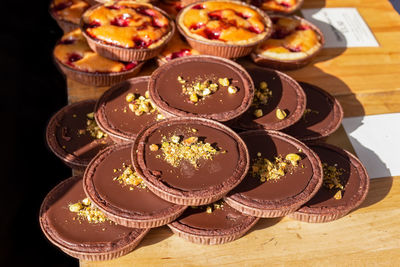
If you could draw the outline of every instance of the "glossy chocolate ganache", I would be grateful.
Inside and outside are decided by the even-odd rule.
[[[101,128],[117,141],[128,141],[134,139],[139,131],[148,125],[162,118],[162,115],[158,113],[157,109],[151,105],[147,91],[149,76],[144,76],[131,79],[112,87],[101,96],[96,105],[96,120]]]
[[[317,191],[321,185],[322,181],[322,169],[318,157],[307,147],[295,139],[282,133],[274,131],[255,130],[244,132],[240,134],[248,147],[251,160],[249,172],[243,181],[235,188],[231,191],[225,199],[231,206],[247,214],[260,217],[275,217],[282,216],[298,208],[312,197]],[[260,175],[264,173],[268,174],[268,176]]]
[[[300,83],[306,95],[307,101],[307,106],[301,119],[293,125],[285,129],[284,132],[301,140],[306,141],[316,140],[327,136],[335,131],[339,127],[343,117],[343,111],[339,102],[332,96],[321,88],[301,81]]]
[[[43,231],[50,241],[69,254],[78,253],[104,253],[116,251],[125,248],[136,240],[137,242],[149,231],[146,229],[139,229],[129,228],[115,224],[106,218],[102,223],[96,220],[90,222],[84,217],[79,216],[76,212],[71,211],[71,205],[79,202],[82,203],[86,197],[82,185],[82,177],[74,176],[62,182],[49,193],[42,204],[40,212],[40,223]]]
[[[275,70],[258,67],[248,68],[249,73],[254,81],[255,93],[252,105],[243,115],[236,119],[235,126],[242,129],[260,129],[281,130],[293,124],[301,118],[306,106],[306,98],[304,92],[300,86],[295,80],[283,73]],[[277,117],[277,111],[279,109],[285,113],[285,117]]]
[[[247,153],[244,143],[233,131],[219,123],[210,120],[191,118],[176,118],[162,121],[145,130],[136,140],[133,150],[137,149],[137,159],[134,158],[135,169],[140,173],[151,190],[163,197],[174,196],[168,201],[177,202],[176,198],[191,201],[203,199],[206,203],[210,203],[217,196],[232,188],[240,181],[247,170],[248,162]],[[198,149],[188,154],[184,154],[186,150],[193,151],[189,149]],[[167,151],[174,149],[173,154]],[[187,141],[195,141],[186,145]],[[177,155],[183,156],[180,160]],[[177,139],[175,144],[173,139]]]
[[[74,168],[84,169],[91,159],[101,150],[113,142],[108,138],[106,134],[99,129],[95,121],[93,112],[94,110],[95,100],[87,100],[68,105],[55,114],[51,119],[47,127],[46,137],[49,146],[54,153],[69,165]]]
[[[158,68],[152,75],[149,85],[150,97],[160,109],[161,112],[171,116],[195,116],[214,119],[220,121],[226,121],[238,116],[246,110],[250,105],[253,94],[253,84],[247,72],[239,65],[229,60],[210,56],[193,56],[186,58],[178,58]],[[197,83],[203,84],[209,80],[209,85],[205,86],[210,92],[198,91],[194,100],[190,93],[191,88],[195,88]],[[218,79],[228,79],[228,83],[220,83]],[[235,88],[234,91],[229,92],[229,87]]]
[[[180,236],[194,243],[211,244],[217,244],[231,241],[241,236],[253,226],[258,220],[258,218],[242,214],[228,205],[228,204],[221,200],[211,204],[202,206],[191,206],[175,221],[168,225],[172,230]]]
[[[360,205],[367,195],[369,184],[369,178],[364,167],[358,159],[347,151],[331,145],[325,144],[313,144],[309,147],[314,150],[320,158],[324,168],[324,182],[318,193],[299,210],[292,215],[297,216],[306,215],[315,216],[319,216],[320,221],[327,221],[342,217],[350,211]]]
[[[132,166],[131,159],[131,144],[126,144],[122,145],[115,145],[104,151],[96,157],[88,167],[84,177],[84,188],[91,200],[114,221],[120,224],[132,227],[146,228],[159,226],[170,222],[182,213],[186,207],[168,202],[160,198],[147,189],[141,178],[135,172]]]

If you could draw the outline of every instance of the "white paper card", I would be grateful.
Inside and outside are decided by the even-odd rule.
[[[394,114],[373,115],[369,116],[344,118],[342,123],[346,132],[357,155],[366,168],[370,178],[394,176],[400,175],[400,113],[392,113]]]
[[[342,47],[378,47],[379,45],[374,36],[365,22],[360,15],[356,8],[323,8],[319,9],[302,9],[301,11],[304,17],[318,27],[323,32],[325,39],[325,48]]]

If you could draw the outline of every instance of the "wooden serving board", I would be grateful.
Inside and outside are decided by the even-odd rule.
[[[101,262],[80,261],[80,265],[85,267],[122,266],[191,266],[206,265],[219,266],[234,265],[255,266],[278,265],[344,265],[349,266],[379,265],[396,266],[400,261],[400,177],[385,177],[371,180],[370,191],[362,206],[343,218],[333,222],[320,224],[303,223],[287,218],[261,219],[251,231],[243,237],[231,243],[215,246],[205,246],[193,244],[177,237],[166,226],[152,229],[135,250],[127,255],[111,261]],[[297,80],[312,83],[326,90],[336,97],[343,106],[345,117],[400,112],[400,16],[394,9],[388,0],[325,0],[306,0],[302,8],[341,7],[356,7],[374,34],[380,46],[372,48],[323,49],[321,54],[314,60],[315,64],[299,70],[285,72]],[[69,103],[90,98],[98,98],[108,87],[93,88],[68,79],[67,82]],[[326,141],[355,153],[344,130],[341,126],[330,138]],[[147,63],[139,75],[149,75],[156,67],[155,60]],[[244,66],[253,64],[245,59],[238,62]]]

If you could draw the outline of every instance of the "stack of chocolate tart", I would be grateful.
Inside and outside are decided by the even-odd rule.
[[[301,18],[287,15],[299,7],[302,1],[255,1],[243,2],[220,0],[198,2],[165,0],[155,5],[143,2],[123,1],[100,3],[90,6],[95,1],[54,0],[50,7],[51,14],[60,23],[72,18],[76,28],[69,28],[54,49],[55,62],[68,78],[94,86],[111,86],[99,99],[82,101],[64,107],[51,118],[46,133],[48,145],[55,154],[74,170],[75,175],[58,184],[44,199],[39,214],[40,225],[46,237],[67,254],[83,260],[106,260],[115,258],[131,252],[151,228],[167,225],[177,235],[191,242],[210,245],[226,243],[241,237],[260,219],[287,216],[297,220],[316,223],[332,221],[345,215],[360,205],[368,191],[369,180],[365,169],[357,158],[345,150],[323,143],[324,139],[338,128],[343,117],[343,111],[338,101],[322,89],[310,84],[298,82],[280,71],[261,67],[244,68],[230,59],[249,55],[257,64],[278,68],[298,68],[308,63],[323,46],[323,36],[315,26]],[[144,61],[156,57],[160,66],[149,76],[132,77],[138,73]],[[166,13],[176,16],[176,23]]]

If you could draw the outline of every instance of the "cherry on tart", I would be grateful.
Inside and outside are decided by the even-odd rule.
[[[310,63],[315,56],[319,53],[323,46],[324,42],[324,38],[320,30],[314,25],[302,18],[295,16],[290,16],[292,17],[275,15],[276,16],[270,16],[274,25],[274,29],[269,39],[259,45],[251,55],[253,61],[257,64],[280,69],[294,69],[302,67]]]
[[[155,70],[151,76],[149,83],[149,91],[151,99],[162,113],[167,117],[186,116],[200,117],[217,120],[223,122],[228,122],[242,114],[250,107],[254,93],[253,82],[247,72],[238,64],[230,60],[219,57],[200,55],[174,59]]]
[[[248,169],[248,154],[246,146],[239,136],[229,128],[215,121],[200,118],[186,117],[184,118],[175,118],[162,120],[150,126],[139,134],[132,148],[132,160],[136,171],[150,190],[160,197],[170,202],[182,205],[202,205],[211,203],[223,197],[243,179]]]
[[[323,165],[323,185],[314,197],[295,212],[288,216],[294,219],[312,223],[319,223],[332,221],[341,218],[362,204],[368,193],[369,185],[369,177],[362,163],[353,155],[347,151],[329,144],[319,143],[313,143],[308,146],[319,156]]]
[[[109,59],[99,55],[90,48],[80,29],[75,29],[75,30],[64,35],[54,48],[53,54],[55,61],[62,72],[69,78],[84,84],[96,86],[109,86],[118,83],[136,75],[140,70],[144,62],[133,61],[129,62],[122,62]]]
[[[185,40],[183,40],[179,33],[175,33],[173,37],[163,50],[158,56],[157,62],[159,66],[167,62],[177,58],[194,55],[199,55],[199,52],[191,47]]]
[[[85,1],[81,0],[52,0],[49,9],[51,15],[57,22],[64,32],[68,32],[73,30],[79,27],[80,19],[85,10],[91,6]]]
[[[295,211],[312,198],[317,192],[321,186],[322,182],[322,168],[321,163],[317,155],[308,147],[293,137],[277,131],[255,130],[243,132],[240,135],[248,147],[250,155],[250,168],[244,180],[227,195],[224,199],[229,205],[239,211],[252,216],[261,217],[280,217]]]
[[[255,46],[266,39],[270,35],[272,28],[272,24],[268,16],[262,11],[254,7],[241,2],[221,0],[222,1],[209,1],[194,3],[181,10],[176,19],[179,31],[183,34],[190,45],[202,54],[208,54],[228,58],[235,58],[248,55]]]
[[[74,169],[80,170],[84,170],[94,156],[100,151],[112,143],[112,142],[104,132],[100,130],[95,121],[93,112],[96,101],[94,100],[88,100],[84,101],[78,102],[66,106],[57,112],[49,121],[46,131],[46,136],[47,144],[54,154],[62,160],[65,164]]]
[[[254,82],[255,92],[251,107],[233,122],[232,127],[247,130],[257,129],[280,130],[288,127],[294,124],[302,118],[306,107],[306,97],[304,92],[300,85],[291,77],[279,71],[258,67],[254,67],[247,69]]]
[[[153,102],[149,99],[148,86],[149,76],[143,76],[130,79],[114,86],[105,92],[98,100],[95,109],[95,119],[99,126],[116,143],[133,142],[140,130],[151,124],[164,118],[162,114],[159,113]]]
[[[264,11],[271,13],[291,14],[292,13],[298,10],[301,6],[303,4],[304,0],[247,0],[248,3],[257,7]]]
[[[302,141],[312,141],[324,138],[336,131],[340,125],[343,118],[343,110],[338,100],[327,92],[317,86],[302,82],[299,82],[305,93],[306,94],[307,102],[306,108],[301,119],[291,126],[283,130],[286,133]]]
[[[84,260],[95,261],[110,260],[124,255],[133,250],[147,233],[149,229],[142,229],[128,228],[114,223],[103,213],[95,207],[85,195],[82,184],[82,177],[78,176],[74,176],[65,180],[52,189],[45,198],[41,206],[39,216],[39,220],[42,231],[52,244],[58,247],[67,254],[73,257]]]
[[[94,6],[86,11],[83,15],[81,21],[81,29],[91,48],[98,53],[103,56],[111,59],[123,61],[146,60],[156,56],[171,38],[175,30],[175,25],[165,12],[160,9],[149,4],[130,1],[116,1]]]
[[[227,243],[237,239],[244,235],[248,231],[258,222],[259,218],[254,217],[243,214],[232,208],[222,200],[220,200],[208,205],[200,206],[190,206],[185,211],[177,220],[169,224],[168,225],[173,232],[180,237],[194,243],[206,245],[211,245]]]
[[[147,189],[140,176],[134,170],[131,161],[131,148],[132,144],[128,144],[116,145],[112,146],[98,154],[91,162],[85,172],[83,181],[84,189],[89,199],[103,212],[107,215],[109,219],[117,223],[128,227],[145,228],[149,228],[156,227],[167,224],[177,218],[186,208],[186,206],[174,204],[166,201],[160,198]]]

